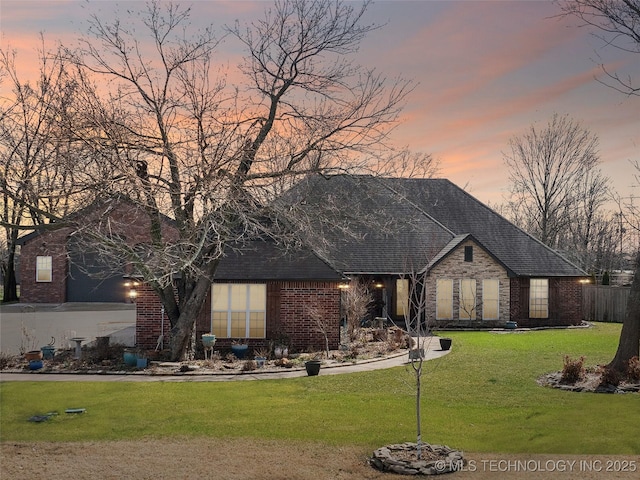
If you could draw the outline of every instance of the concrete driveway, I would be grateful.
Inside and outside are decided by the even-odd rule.
[[[40,348],[54,340],[56,348],[70,348],[76,345],[70,339],[76,337],[86,338],[82,345],[95,341],[96,336],[111,336],[111,343],[120,343],[132,347],[135,343],[135,305],[120,303],[75,303],[53,304],[17,304],[0,304],[0,353],[17,355],[22,347],[26,351]]]

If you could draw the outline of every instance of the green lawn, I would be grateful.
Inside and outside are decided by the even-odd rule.
[[[263,439],[313,440],[335,445],[350,444],[376,448],[384,444],[415,439],[413,376],[409,369],[401,367],[374,372],[277,380],[199,383],[43,382],[3,382],[0,386],[0,440],[5,441],[92,441],[154,437],[248,437]],[[551,330],[523,333],[449,332],[454,341],[453,351],[443,358],[428,362],[424,378],[423,413],[423,439],[432,443],[442,443],[467,451],[504,453],[607,454],[640,454],[640,439],[637,428],[640,421],[640,394],[617,395],[571,393],[537,386],[535,379],[542,374],[561,369],[564,355],[585,356],[588,365],[608,362],[615,352],[621,325],[597,324],[594,328],[579,330]],[[86,414],[70,415],[62,413],[48,422],[38,424],[27,422],[30,415],[79,407],[86,408]]]

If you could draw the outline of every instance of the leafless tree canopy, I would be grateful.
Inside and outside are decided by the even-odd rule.
[[[564,15],[573,16],[580,19],[584,25],[594,28],[595,35],[602,39],[604,45],[611,45],[622,50],[637,54],[640,53],[640,0],[560,0],[559,3]],[[609,81],[602,82],[627,95],[640,96],[640,88],[637,83],[637,79],[614,72],[608,70],[605,65],[600,65]]]
[[[534,124],[521,136],[512,138],[509,143],[510,150],[504,157],[510,173],[512,215],[518,224],[551,247],[570,250],[575,247],[586,251],[594,239],[595,230],[601,218],[601,209],[607,199],[608,181],[601,173],[598,167],[598,138],[567,116],[554,115],[546,126],[538,129]]]
[[[74,81],[55,84],[60,88],[74,88],[72,97],[57,92],[55,125],[69,146],[58,145],[49,154],[64,153],[65,162],[45,164],[64,166],[64,175],[46,171],[41,180],[60,179],[72,174],[73,189],[64,195],[71,206],[85,206],[87,198],[98,200],[115,197],[124,198],[147,217],[151,242],[133,247],[115,236],[106,221],[74,225],[78,237],[91,242],[91,248],[116,265],[128,264],[158,291],[172,324],[172,356],[180,357],[191,335],[192,328],[224,250],[256,237],[271,237],[281,245],[303,241],[288,210],[277,210],[272,200],[306,175],[351,172],[385,175],[411,174],[430,175],[436,164],[429,155],[391,149],[387,138],[413,85],[400,78],[388,79],[382,73],[356,65],[352,58],[365,36],[380,27],[362,23],[369,1],[358,4],[336,0],[278,0],[266,9],[264,17],[246,25],[237,23],[214,32],[213,27],[194,32],[189,22],[191,10],[152,0],[144,11],[123,11],[114,22],[94,14],[78,47],[62,49],[57,70]],[[246,55],[236,70],[216,60],[222,40],[242,45]],[[51,214],[52,206],[42,206],[42,187],[38,199],[22,199],[20,208],[30,205]],[[168,235],[167,219],[178,233]],[[37,161],[51,158],[39,153]],[[9,218],[9,222],[20,223],[21,218]],[[3,193],[12,191],[3,183]],[[49,104],[38,97],[41,107]],[[67,97],[69,105],[58,105]]]

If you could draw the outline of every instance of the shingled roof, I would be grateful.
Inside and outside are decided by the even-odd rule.
[[[584,276],[585,272],[556,252],[522,230],[457,186],[445,179],[413,179],[339,175],[327,177],[316,176],[307,180],[303,186],[294,187],[296,194],[288,199],[297,198],[311,209],[319,206],[329,198],[343,202],[344,209],[355,212],[357,216],[371,218],[380,217],[380,225],[386,226],[382,230],[373,222],[356,223],[353,228],[359,232],[359,238],[341,237],[339,229],[323,228],[323,234],[328,236],[327,251],[322,254],[335,268],[347,273],[398,273],[407,271],[407,267],[420,268],[428,266],[435,258],[447,254],[447,248],[466,235],[470,235],[497,259],[507,270],[511,276]]]

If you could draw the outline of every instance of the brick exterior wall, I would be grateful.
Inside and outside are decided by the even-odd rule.
[[[280,329],[290,337],[292,348],[299,350],[309,349],[314,350],[323,350],[325,346],[325,340],[323,334],[319,332],[309,313],[310,308],[315,309],[321,317],[326,326],[330,349],[337,349],[340,341],[340,291],[337,283],[329,282],[284,282],[279,284],[280,295],[279,321],[275,326]]]
[[[308,308],[314,306],[328,323],[329,348],[338,349],[340,334],[340,291],[337,283],[329,282],[268,282],[267,287],[266,339],[249,339],[250,348],[267,347],[269,342],[283,336],[288,338],[292,351],[317,350],[324,350],[324,336],[317,331],[308,314]],[[138,295],[136,303],[136,343],[139,349],[153,350],[162,331],[162,307],[159,299],[153,290],[144,284],[137,288]],[[196,337],[200,348],[199,342],[202,334],[211,331],[210,297],[209,295],[196,322]],[[219,338],[216,342],[216,346],[222,349],[230,347],[232,339]],[[168,347],[168,337],[171,327],[165,314],[164,321],[165,347]]]
[[[518,326],[525,327],[560,326],[578,325],[583,321],[582,304],[582,285],[578,277],[550,277],[549,282],[549,315],[547,319],[535,318],[529,318],[529,278],[511,278],[511,319],[517,322]]]
[[[71,231],[67,228],[49,231],[35,237],[20,248],[20,303],[64,303],[66,299],[66,290],[68,269],[67,262],[67,238]],[[36,260],[37,256],[52,256],[52,282],[36,282]]]
[[[462,327],[477,328],[501,326],[510,319],[510,280],[506,270],[490,255],[483,249],[471,240],[467,240],[451,252],[430,271],[427,279],[428,315],[429,324],[438,327]],[[446,320],[436,321],[436,279],[453,279],[453,320]],[[459,279],[476,279],[476,301],[475,320],[460,319],[459,296]],[[483,320],[482,300],[483,296],[483,279],[497,279],[499,283],[499,320]],[[464,246],[473,246],[473,262],[464,262]]]

